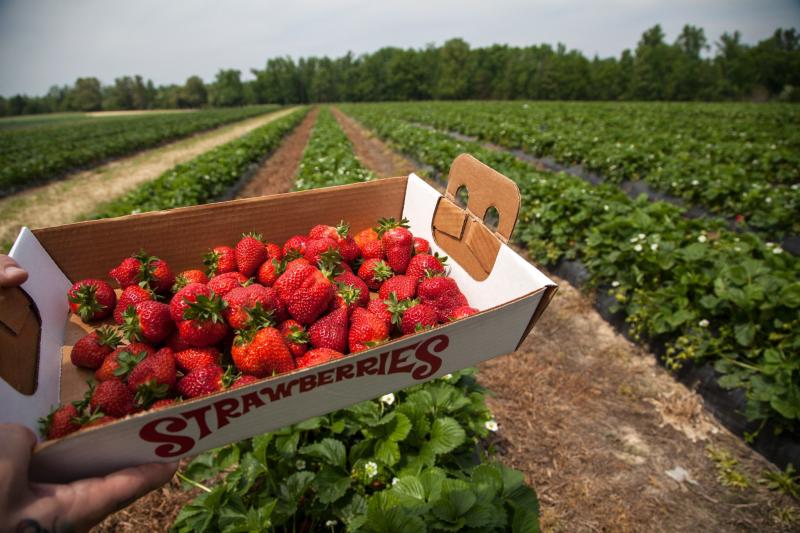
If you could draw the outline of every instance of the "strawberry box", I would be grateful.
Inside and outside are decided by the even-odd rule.
[[[69,311],[66,294],[72,282],[85,278],[108,279],[109,269],[140,248],[167,261],[175,272],[198,267],[203,254],[219,243],[234,243],[246,231],[259,231],[268,241],[281,242],[318,224],[333,224],[345,218],[355,231],[372,226],[382,217],[408,218],[411,232],[430,241],[432,249],[449,256],[450,274],[479,313],[317,366],[298,370],[156,410],[143,411],[106,425],[84,429],[59,439],[39,443],[34,453],[31,473],[35,480],[56,482],[103,474],[122,467],[156,461],[172,461],[307,419],[456,371],[493,357],[513,352],[528,334],[556,291],[556,285],[506,244],[517,220],[521,197],[515,183],[469,156],[461,155],[453,162],[444,196],[416,175],[306,191],[204,205],[33,230],[23,228],[10,253],[31,275],[21,288],[0,289],[0,422],[23,424],[35,430],[38,421],[55,405],[82,398],[90,372],[70,364],[71,345],[92,329]],[[489,229],[482,219],[492,206],[500,216],[495,230]],[[467,209],[460,208],[455,199],[463,186],[468,192]]]

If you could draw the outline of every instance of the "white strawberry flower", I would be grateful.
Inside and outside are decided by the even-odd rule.
[[[380,397],[379,401],[387,405],[391,405],[394,403],[395,399],[395,395],[393,393],[389,393]]]
[[[615,288],[620,286],[620,282],[615,280],[616,281],[613,281],[611,285]]]
[[[443,379],[447,381],[451,380],[453,377],[454,376],[450,373],[446,374],[447,375],[442,376],[442,380]]]
[[[604,205],[603,207],[604,211],[609,211],[609,207],[608,205]]]
[[[657,251],[658,249],[658,244],[656,243],[652,243],[650,246],[651,250],[653,251]]]
[[[641,252],[643,249],[642,245],[641,244],[637,244],[634,246],[634,250],[637,252]]]
[[[378,466],[374,461],[370,461],[365,464],[364,469],[365,473],[369,478],[373,478],[377,475],[378,471]]]
[[[298,459],[295,464],[295,465],[298,470],[303,470],[306,468],[306,464],[304,460],[300,459]]]
[[[491,419],[486,421],[484,425],[485,425],[486,429],[487,429],[492,432],[497,432],[499,428],[499,427],[498,423],[493,419]]]
[[[702,328],[707,328],[709,325],[710,324],[708,320],[706,319],[701,319],[698,323],[698,325]]]
[[[705,243],[707,240],[707,239],[706,235],[702,234],[698,236],[697,240],[701,243]]]
[[[772,251],[773,254],[779,254],[783,253],[783,249],[780,247],[775,247]]]
[[[326,520],[325,526],[328,527],[332,528],[336,526],[339,523],[335,520],[328,520],[327,522]]]
[[[399,482],[399,478],[395,477],[393,477],[392,481],[391,479],[391,483],[393,486],[395,485]]]
[[[699,185],[699,181],[695,179],[696,180],[692,180],[691,184],[693,185],[691,186],[697,186]]]

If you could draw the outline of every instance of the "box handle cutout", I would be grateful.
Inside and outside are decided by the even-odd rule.
[[[0,377],[13,388],[24,395],[33,395],[37,389],[39,358],[40,360],[41,319],[37,306],[31,297],[21,288],[0,288]]]
[[[435,241],[445,253],[461,264],[470,276],[479,281],[486,279],[492,271],[501,243],[507,243],[511,236],[518,216],[521,200],[519,189],[513,181],[487,166],[469,154],[461,154],[454,161],[450,169],[446,193],[438,202],[432,223],[432,231]],[[459,205],[461,199],[466,202],[466,208]]]

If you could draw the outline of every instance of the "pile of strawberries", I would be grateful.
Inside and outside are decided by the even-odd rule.
[[[375,228],[368,228],[352,237],[345,222],[338,226],[316,225],[305,235],[295,235],[282,245],[264,242],[258,234],[245,234],[234,247],[221,245],[212,248],[203,260],[205,270],[187,270],[174,275],[165,261],[142,253],[126,258],[108,273],[122,290],[119,296],[107,282],[93,278],[79,281],[68,290],[69,308],[86,323],[111,322],[115,325],[102,325],[75,343],[71,353],[72,364],[95,372],[84,399],[58,407],[43,421],[43,434],[48,438],[59,438],[83,427],[101,424],[146,409],[157,408],[253,382],[271,376],[332,361],[379,345],[393,339],[476,313],[446,270],[446,257],[431,255],[429,242],[410,233],[406,220],[381,219]]]

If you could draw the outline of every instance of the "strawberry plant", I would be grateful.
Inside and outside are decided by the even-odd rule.
[[[798,120],[797,110],[788,106],[746,106],[731,104],[538,102],[405,102],[401,104],[381,104],[375,107],[384,115],[472,136],[511,149],[519,149],[539,157],[548,157],[565,165],[580,164],[601,174],[613,184],[626,180],[645,180],[659,190],[746,224],[769,238],[778,239],[785,233],[800,233],[800,139],[795,126]]]
[[[152,181],[144,184],[127,194],[100,207],[93,218],[103,218],[156,210],[207,203],[222,195],[245,174],[250,167],[279,145],[280,141],[303,119],[308,110],[304,108],[265,125],[229,143],[209,151],[186,163],[178,165]]]
[[[461,140],[392,117],[383,105],[351,105],[343,108],[401,151],[445,175],[454,156],[467,151],[517,182],[523,196],[516,238],[539,261],[550,266],[566,259],[581,259],[588,268],[592,286],[612,290],[633,334],[643,340],[654,340],[666,344],[666,363],[677,370],[685,361],[711,361],[722,376],[718,383],[725,388],[743,388],[747,397],[747,418],[757,422],[775,421],[779,430],[795,428],[800,417],[800,342],[798,310],[800,306],[800,262],[773,243],[765,243],[755,235],[729,232],[722,220],[706,218],[686,220],[684,209],[664,202],[650,202],[643,198],[632,200],[611,184],[592,185],[579,178],[562,173],[540,172],[506,152],[488,149],[477,143]]]
[[[198,456],[183,472],[189,486],[199,486],[204,491],[181,511],[171,529],[175,532],[272,530],[277,531],[474,531],[538,531],[538,503],[534,492],[524,484],[522,474],[491,460],[482,444],[494,427],[484,393],[469,370],[322,416]],[[209,487],[202,484],[211,478],[222,480]]]
[[[10,129],[0,130],[0,196],[31,186],[38,182],[55,177],[70,170],[99,163],[106,159],[119,156],[202,131],[276,110],[278,106],[254,106],[242,108],[205,110],[188,113],[171,113],[63,121]]]

